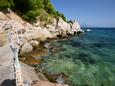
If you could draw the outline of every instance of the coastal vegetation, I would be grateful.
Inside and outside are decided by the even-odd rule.
[[[22,62],[25,66],[26,63],[28,67],[24,67],[21,65],[22,70],[24,70],[28,77],[23,81],[30,81],[30,82],[26,84],[35,84],[34,81],[41,80],[47,80],[50,84],[50,82],[55,83],[60,83],[64,86],[68,86],[70,83],[74,83],[72,81],[75,77],[69,78],[70,76],[67,74],[72,73],[73,75],[73,72],[67,72],[70,70],[74,70],[76,67],[74,63],[71,59],[67,61],[64,60],[66,59],[61,59],[61,58],[55,62],[51,62],[50,63],[50,59],[46,56],[50,53],[55,53],[60,52],[61,48],[50,46],[50,44],[52,40],[63,39],[69,38],[69,37],[78,33],[79,31],[83,33],[84,32],[81,28],[77,21],[67,21],[64,15],[56,10],[50,0],[3,0],[1,1],[0,2],[0,32],[0,48],[1,46],[2,47],[6,50],[10,49],[10,46],[9,46],[11,41],[5,40],[6,37],[10,39],[11,38],[12,42],[16,44],[19,48],[18,57],[21,62],[20,65]],[[0,55],[3,56],[1,57],[6,59],[6,61],[0,61],[8,64],[10,68],[13,65],[7,63],[7,59],[8,60],[5,56],[6,55]],[[65,77],[64,80],[60,80],[60,77],[57,76],[62,74],[62,78]],[[8,71],[7,67],[3,64],[4,65],[0,68],[5,68],[6,70],[4,71]],[[10,50],[6,52],[8,56],[6,57],[9,57],[9,52],[13,52]],[[53,73],[55,73],[54,75],[50,75],[54,69]],[[45,67],[41,65],[47,64],[47,66]],[[8,46],[4,47],[6,43],[7,44],[9,44]],[[64,61],[66,63],[62,65],[61,65]],[[14,71],[9,71],[14,74]],[[49,61],[45,62],[48,58],[49,60]],[[0,85],[2,83],[1,79],[0,81]],[[33,69],[30,68],[29,66],[33,67]],[[42,71],[42,69],[43,68],[46,70]],[[15,62],[11,64],[15,65]],[[4,78],[4,75],[0,77]],[[12,60],[12,58],[8,58],[11,59],[8,61]],[[52,68],[51,64],[54,65]],[[26,77],[25,73],[23,76]],[[10,35],[6,33],[11,33]],[[47,68],[49,69],[47,72]],[[35,78],[31,78],[31,77],[31,76]],[[59,67],[56,69],[54,68]],[[3,54],[5,54],[4,51]],[[57,64],[60,63],[60,65]],[[34,68],[35,71],[33,71]],[[32,71],[28,71],[28,70],[30,70]],[[30,80],[27,79],[30,78]],[[14,70],[16,69],[15,67]],[[25,68],[27,69],[26,71]],[[65,82],[70,82],[68,83]],[[67,85],[64,84],[69,84]],[[1,49],[2,52],[2,48]],[[49,72],[50,69],[50,73]]]
[[[17,68],[12,66],[14,66],[17,64],[16,61],[20,60],[20,63],[18,63],[21,67],[19,74],[22,73],[22,79],[25,85],[40,86],[115,86],[115,58],[114,60],[115,54],[115,36],[114,30],[109,28],[108,30],[104,28],[91,28],[91,32],[86,32],[82,35],[80,34],[85,32],[89,28],[85,28],[82,30],[78,22],[74,20],[67,21],[66,17],[61,13],[57,11],[51,2],[51,0],[0,0],[0,58],[1,56],[0,63],[0,86],[4,86],[1,84],[7,84],[8,80],[18,80],[21,78],[16,76],[15,77]],[[16,48],[19,48],[19,52],[15,53]],[[19,55],[14,58],[13,56],[17,54]],[[11,48],[11,42],[13,46]]]
[[[66,20],[66,18],[63,13],[58,12],[54,7],[50,0],[0,0],[0,10],[4,10],[8,8],[12,9],[12,10],[17,12],[18,14],[22,16],[22,18],[28,21],[33,21],[31,22],[35,21],[38,16],[43,20],[47,21],[48,20],[49,17],[53,17],[56,18],[61,17],[65,22]],[[46,16],[46,12],[47,14],[47,16],[48,17],[47,19]]]
[[[6,38],[6,34],[5,33],[0,31],[0,47],[4,45],[8,40]]]

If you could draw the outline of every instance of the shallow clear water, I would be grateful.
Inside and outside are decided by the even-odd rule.
[[[59,52],[55,53],[50,52],[50,53],[47,60],[46,61],[47,65],[44,66],[45,70],[46,68],[49,73],[62,73],[66,74],[69,78],[69,79],[73,84],[73,86],[115,86],[115,29],[113,28],[93,28],[92,27],[91,32],[87,32],[83,35],[78,37],[79,36],[72,37],[68,39],[55,41],[51,43],[51,46],[54,46],[58,48],[61,48]]]

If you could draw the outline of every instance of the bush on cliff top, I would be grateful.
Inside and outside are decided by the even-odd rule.
[[[13,0],[0,0],[0,11],[1,11],[7,8],[12,8],[12,6],[14,6]]]
[[[39,14],[43,12],[39,12],[43,10],[46,11],[49,15],[53,16],[52,15],[56,17],[57,18],[58,17],[62,17],[62,19],[66,21],[66,20],[65,16],[61,13],[60,13],[57,11],[55,9],[53,5],[50,0],[0,0],[0,10],[3,10],[9,8],[13,10],[18,12],[23,18],[29,21],[35,21],[36,17],[42,14]]]

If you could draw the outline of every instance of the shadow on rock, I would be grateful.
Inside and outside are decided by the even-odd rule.
[[[8,80],[4,80],[0,86],[16,86],[16,80],[14,78],[13,80],[7,79]]]

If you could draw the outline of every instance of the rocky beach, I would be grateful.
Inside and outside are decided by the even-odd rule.
[[[28,84],[26,83],[32,84],[42,80],[43,81],[48,81],[45,83],[50,85],[47,85],[48,86],[58,86],[58,84],[56,85],[50,84],[50,83],[47,77],[41,72],[37,69],[36,71],[34,66],[35,66],[42,63],[42,56],[44,56],[48,54],[48,42],[52,42],[50,41],[55,40],[62,38],[67,38],[72,35],[81,33],[85,32],[80,28],[80,26],[77,21],[74,20],[72,23],[68,23],[66,22],[61,18],[58,19],[58,20],[54,18],[52,24],[44,24],[44,22],[39,21],[39,20],[34,23],[30,23],[24,20],[10,9],[8,9],[8,10],[4,12],[0,11],[0,33],[1,37],[0,42],[0,48],[2,51],[2,48],[6,50],[8,49],[6,48],[10,48],[11,40],[8,39],[9,37],[8,33],[10,32],[11,33],[10,36],[12,39],[13,43],[15,43],[15,45],[19,50],[19,57],[18,57],[21,62],[20,61],[21,68],[24,84]],[[4,82],[2,81],[13,79],[14,81],[16,77],[14,75],[15,75],[13,71],[14,69],[10,70],[12,71],[9,70],[9,72],[13,74],[13,75],[10,76],[13,78],[8,77],[7,73],[5,76],[0,76],[0,83]],[[7,55],[8,58],[11,59],[7,62],[8,59],[4,57],[4,55],[0,55],[5,59],[4,62],[8,65],[8,63],[10,68],[11,66],[13,69],[13,64],[10,60],[11,60],[13,59],[13,53],[12,53],[10,58],[8,54]],[[1,67],[0,69],[2,70],[1,68],[6,68],[3,72],[8,71],[8,69],[7,68],[8,66],[5,66],[1,61]],[[58,48],[52,48],[52,52],[58,51]],[[5,51],[3,52],[9,53],[14,51],[10,50],[9,51]],[[6,54],[1,51],[0,54]],[[2,74],[1,70],[0,73],[1,74]],[[40,85],[36,85],[34,86],[38,86]],[[54,82],[57,83],[59,82]],[[42,86],[41,84],[40,86]],[[61,86],[60,84],[59,86]],[[66,86],[65,84],[64,86]],[[4,47],[5,46],[7,47]]]
[[[115,1],[113,0],[72,0],[30,0],[0,0],[0,86],[115,86],[115,10],[114,12],[115,4],[114,6]]]

